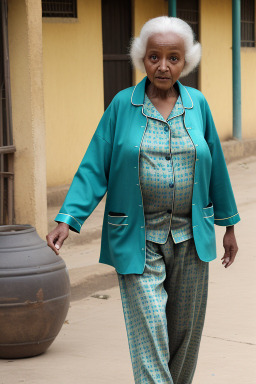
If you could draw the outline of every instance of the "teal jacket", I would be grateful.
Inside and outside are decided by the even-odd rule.
[[[141,188],[139,178],[139,158],[141,142],[148,123],[147,118],[143,113],[143,106],[146,82],[146,76],[137,86],[125,89],[116,95],[102,117],[73,180],[63,205],[54,221],[67,223],[73,231],[79,232],[83,223],[90,215],[107,192],[106,202],[102,230],[100,262],[114,267],[119,274],[142,274],[145,266],[146,248],[145,223]],[[237,209],[225,161],[220,142],[207,101],[200,91],[183,85],[177,80],[178,86],[185,112],[184,119],[185,126],[196,148],[196,155],[192,205],[192,218],[193,234],[197,252],[200,259],[206,262],[216,259],[216,245],[214,224],[228,226],[236,224],[240,219]]]

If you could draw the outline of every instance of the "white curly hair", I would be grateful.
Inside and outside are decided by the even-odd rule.
[[[201,57],[201,44],[195,41],[193,30],[184,20],[174,17],[162,16],[151,19],[145,23],[141,30],[139,37],[136,37],[132,39],[130,47],[130,56],[132,60],[134,67],[138,69],[142,72],[146,72],[144,65],[143,60],[145,56],[147,43],[149,37],[155,34],[172,32],[176,34],[182,38],[184,42],[185,50],[185,63],[184,68],[180,76],[183,77],[187,75],[196,68],[200,61]]]

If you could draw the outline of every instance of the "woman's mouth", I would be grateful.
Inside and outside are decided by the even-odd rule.
[[[170,78],[168,77],[156,77],[158,80],[163,81],[170,80]]]

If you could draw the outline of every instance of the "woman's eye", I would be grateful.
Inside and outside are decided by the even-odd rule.
[[[157,60],[157,56],[155,55],[151,55],[151,60],[156,61]]]
[[[174,56],[171,56],[170,59],[172,61],[178,61],[178,58]]]

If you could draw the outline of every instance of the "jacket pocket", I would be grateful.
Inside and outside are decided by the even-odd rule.
[[[204,208],[203,209],[203,217],[206,219],[210,219],[211,217],[213,221],[214,219],[214,212],[213,205],[214,204],[210,203]]]
[[[111,212],[109,212],[108,217],[108,223],[109,227],[113,226],[114,227],[120,227],[124,228],[128,226],[128,216],[123,214]]]
[[[116,212],[110,211],[109,210],[108,216],[112,216],[110,217],[115,216],[119,216],[126,217],[125,213]]]
[[[128,230],[128,216],[112,216],[108,213],[108,240],[109,244],[110,252],[112,255],[112,257],[121,257],[124,253],[125,246],[127,238]]]

